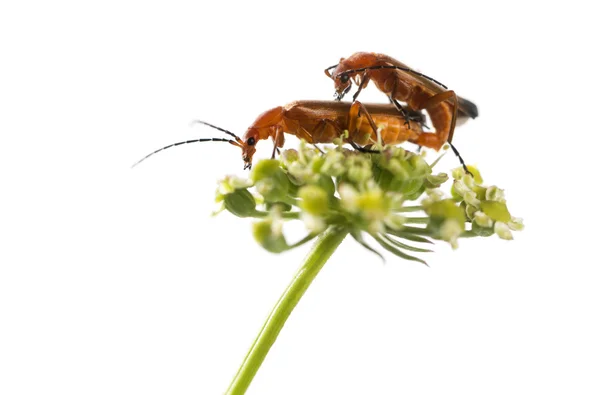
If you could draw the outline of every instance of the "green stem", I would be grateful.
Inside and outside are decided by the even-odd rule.
[[[255,375],[289,316],[303,295],[326,262],[343,240],[348,233],[347,229],[340,227],[329,227],[317,240],[308,254],[304,262],[272,310],[246,356],[236,375],[227,390],[226,395],[239,395],[244,394],[251,383]]]
[[[288,219],[300,219],[300,212],[296,211],[285,211],[280,213],[281,217],[281,218]],[[271,213],[263,211],[257,210],[252,213],[252,217],[259,218],[263,218],[267,217],[272,214]]]

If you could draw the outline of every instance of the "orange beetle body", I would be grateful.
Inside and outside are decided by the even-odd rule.
[[[161,148],[149,154],[134,164],[135,166],[152,155],[169,148],[189,143],[204,142],[226,142],[242,149],[242,157],[245,169],[251,168],[253,157],[256,151],[256,145],[259,141],[271,138],[274,142],[272,156],[273,158],[278,148],[283,147],[286,133],[296,136],[312,144],[333,142],[337,137],[343,137],[345,141],[360,151],[375,152],[361,146],[378,142],[378,134],[383,144],[396,144],[407,141],[416,142],[423,133],[424,115],[419,111],[412,111],[407,114],[408,121],[390,104],[363,104],[357,101],[350,103],[335,101],[295,101],[284,106],[275,107],[260,114],[247,130],[241,138],[229,131],[203,121],[194,121],[218,130],[234,138],[203,138],[178,142]]]
[[[410,112],[408,124],[392,104],[363,104],[357,101],[350,103],[332,101],[296,101],[283,106],[277,107],[262,113],[248,129],[240,140],[245,168],[250,167],[256,143],[269,137],[274,140],[273,157],[277,148],[284,147],[284,133],[294,135],[312,144],[323,143],[331,143],[335,139],[344,135],[344,131],[348,129],[348,135],[344,140],[356,147],[377,142],[377,134],[378,128],[383,144],[397,144],[407,141],[416,142],[423,131],[422,126],[424,119],[423,114],[417,111]]]
[[[419,145],[439,150],[447,141],[451,143],[457,118],[463,119],[467,117],[475,118],[478,114],[477,107],[468,100],[460,98],[452,91],[433,79],[411,69],[406,65],[393,58],[383,54],[360,52],[354,54],[348,58],[342,58],[338,64],[325,70],[326,75],[333,79],[336,91],[335,97],[339,100],[351,89],[352,79],[359,87],[354,97],[355,101],[360,92],[372,80],[379,90],[385,93],[393,103],[397,101],[405,102],[408,108],[412,110],[425,110],[429,115],[436,133],[422,133],[415,143]]]

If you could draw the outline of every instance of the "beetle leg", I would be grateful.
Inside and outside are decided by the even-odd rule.
[[[335,130],[339,137],[343,137],[344,131],[337,123],[329,119],[321,119],[313,129],[311,133],[316,133],[320,128],[324,128],[326,124],[329,125]],[[378,153],[378,151],[369,150],[360,146],[354,142],[349,135],[347,141],[352,147],[358,151],[363,152]]]
[[[390,94],[389,98],[391,105],[392,103],[401,114],[404,118],[405,120],[404,125],[408,128],[406,129],[410,130],[410,120],[411,120],[407,112],[399,102],[395,99],[394,98],[393,94]]]
[[[280,127],[276,127],[275,136],[273,139],[274,146],[272,152],[271,159],[275,159],[275,153],[279,151],[277,146],[283,146],[283,134]]]
[[[363,147],[359,147],[353,140],[353,134],[358,132],[358,119],[364,115],[367,120],[372,128],[373,132],[372,136],[377,136],[377,126],[365,107],[358,101],[354,101],[351,106],[349,111],[348,120],[348,128],[349,136],[348,140],[351,145],[356,149],[362,152],[378,153],[381,151],[375,150],[371,150]],[[376,141],[373,137],[370,137],[371,140]]]
[[[454,91],[446,91],[433,96],[421,98],[422,99],[411,103],[411,107],[417,110],[425,109],[430,115],[432,124],[435,128],[435,133],[421,133],[416,141],[411,141],[417,144],[438,150],[447,142],[451,142],[456,122],[458,105],[457,104],[457,97]],[[443,104],[448,100],[452,100],[454,104],[453,108],[448,104]],[[451,119],[448,125],[447,114],[452,111]]]
[[[454,91],[448,91],[432,96],[422,102],[420,107],[427,109],[431,117],[431,112],[435,107],[440,105],[447,100],[452,100],[454,104],[453,109],[452,118],[449,129],[433,124],[436,128],[436,133],[423,133],[413,142],[421,146],[425,146],[439,150],[444,143],[447,141],[456,156],[457,156],[462,166],[466,173],[472,175],[472,174],[468,169],[463,159],[458,151],[451,142],[456,124],[456,122],[458,111],[458,98]]]
[[[395,81],[391,92],[389,96],[390,101],[396,108],[401,114],[404,118],[405,120],[404,125],[408,128],[406,129],[410,130],[410,121],[408,115],[406,111],[399,102],[395,99],[396,93],[396,88],[397,86]]]
[[[362,90],[362,89],[366,87],[370,79],[370,77],[368,73],[366,72],[364,73],[363,74],[361,80],[356,93],[355,93],[353,97],[353,101],[356,101],[358,96]]]
[[[453,144],[449,142],[449,144],[454,153],[458,158],[465,172],[470,175],[474,177],[473,175],[468,169],[463,159],[458,151]]]

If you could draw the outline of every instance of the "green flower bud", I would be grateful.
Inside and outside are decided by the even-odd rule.
[[[268,202],[284,202],[288,199],[288,195],[290,188],[290,182],[287,176],[279,166],[279,160],[261,160],[255,166],[250,176],[254,182],[257,190],[264,198]]]
[[[250,192],[246,189],[238,189],[231,193],[227,194],[223,196],[224,207],[230,212],[235,215],[239,217],[248,217],[253,216],[256,212],[256,202],[254,198]]]
[[[441,218],[448,219],[452,218],[464,223],[465,221],[465,214],[463,210],[451,199],[446,199],[442,200],[433,202],[425,208],[426,213],[433,218]]]
[[[316,156],[311,159],[310,165],[311,171],[315,174],[319,174],[325,162],[325,158],[322,156]]]
[[[325,159],[321,168],[321,172],[326,175],[334,177],[338,177],[345,173],[346,169],[344,164],[345,160],[345,157],[343,153],[337,150],[329,150],[325,155]]]
[[[505,203],[506,201],[504,195],[504,190],[501,189],[495,186],[491,186],[486,189],[485,194],[485,200],[498,201],[496,202]]]
[[[472,176],[465,172],[463,167],[456,168],[452,170],[452,175],[454,179],[464,179],[465,182],[471,185],[484,183],[479,171],[476,167],[471,165],[467,165],[467,168],[472,175]]]
[[[462,178],[465,174],[464,170],[461,166],[460,168],[455,168],[453,169],[451,174],[452,174],[453,179],[458,180],[462,179]]]
[[[464,202],[462,202],[461,205],[465,211],[465,213],[468,219],[472,221],[473,220],[474,220],[476,213],[479,209],[477,207],[470,205],[468,205]]]
[[[393,175],[396,180],[400,181],[405,180],[410,178],[410,167],[405,160],[399,158],[393,157],[386,163],[384,163],[384,167]]]
[[[293,149],[285,149],[281,154],[281,155],[280,159],[285,168],[289,167],[289,165],[299,160],[299,154],[297,150]]]
[[[295,186],[302,185],[312,182],[315,177],[315,175],[310,168],[303,164],[298,161],[290,164],[287,169],[288,171],[288,176],[292,184],[297,185]]]
[[[426,180],[425,184],[426,188],[432,189],[433,188],[438,188],[444,183],[448,180],[448,175],[444,173],[440,173],[436,175],[430,174],[426,176]]]
[[[460,179],[455,179],[451,190],[452,195],[462,200],[464,199],[465,194],[471,191],[469,187]]]
[[[408,151],[407,151],[401,147],[397,146],[390,146],[388,152],[390,153],[392,158],[396,158],[402,160],[400,161],[405,161],[407,157],[408,154],[413,155],[413,153]]]
[[[388,170],[375,164],[373,164],[372,171],[373,177],[376,182],[381,189],[386,191],[399,189],[402,183],[397,181],[398,186],[394,186],[390,185],[395,181],[394,175]]]
[[[486,198],[486,188],[478,185],[474,185],[471,189],[476,195],[477,199],[482,200],[489,200],[487,199]]]
[[[470,171],[473,176],[474,182],[477,184],[482,184],[483,182],[482,176],[481,175],[479,171],[476,167],[471,165],[467,165],[467,169]]]
[[[270,218],[253,223],[253,235],[256,241],[264,248],[268,251],[274,253],[280,253],[290,248],[289,247],[284,237],[279,224],[277,223],[278,221],[271,218]]]
[[[424,178],[415,178],[404,181],[398,191],[404,194],[407,200],[415,200],[412,198],[416,198],[421,195],[424,189]]]
[[[430,216],[430,220],[426,228],[435,236],[450,243],[454,249],[457,247],[457,240],[464,230],[465,223],[466,219],[464,210],[460,207],[451,199],[446,199],[432,202],[425,208],[426,213]]]
[[[266,202],[285,202],[288,198],[288,194],[289,188],[287,176],[283,182],[278,182],[274,179],[270,178],[261,180],[256,182],[256,189],[264,198]]]
[[[264,179],[270,178],[277,177],[281,174],[286,175],[280,167],[280,162],[275,159],[264,159],[256,163],[252,170],[250,174],[250,179],[255,182],[260,181]]]
[[[329,200],[327,192],[318,186],[314,185],[307,185],[300,188],[298,192],[298,197],[301,199],[300,204],[300,208],[312,215],[321,216],[328,212]]]
[[[361,155],[352,155],[346,159],[347,179],[357,185],[359,185],[365,182],[373,177],[373,173],[371,167],[371,163],[368,157]]]
[[[424,176],[431,173],[431,169],[427,163],[422,156],[413,154],[407,161],[412,165],[413,169],[414,170],[410,173],[414,176]]]
[[[511,216],[509,212],[505,203],[494,201],[482,201],[480,204],[481,210],[490,217],[493,221],[507,222],[511,220]]]
[[[474,222],[481,227],[488,228],[492,228],[494,224],[493,220],[487,215],[481,211],[477,211],[474,216]]]
[[[302,138],[300,142],[299,151],[298,149],[299,156],[298,160],[302,165],[307,166],[315,156],[319,156],[320,154],[317,150],[308,146],[307,142],[303,139]]]
[[[463,197],[465,202],[469,205],[473,206],[477,208],[480,206],[480,202],[477,198],[475,192],[469,190],[469,191],[465,193]]]

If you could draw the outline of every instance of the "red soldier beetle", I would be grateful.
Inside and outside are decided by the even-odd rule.
[[[191,143],[213,141],[229,143],[242,149],[242,158],[244,162],[244,169],[250,169],[258,141],[272,138],[274,143],[272,157],[279,148],[283,147],[286,133],[294,135],[312,144],[323,143],[331,143],[334,139],[345,135],[344,131],[349,130],[344,140],[358,150],[369,152],[379,152],[366,149],[362,146],[377,142],[378,128],[382,144],[397,144],[407,141],[416,143],[423,133],[424,115],[419,111],[408,111],[408,122],[391,104],[363,104],[357,101],[351,103],[335,101],[296,101],[289,104],[271,109],[261,114],[247,130],[242,138],[231,132],[203,121],[194,121],[218,130],[234,138],[205,138],[183,141],[163,147],[149,154],[133,165],[134,166],[156,153],[175,146]]]
[[[341,100],[350,90],[353,82],[358,85],[358,89],[353,98],[354,101],[371,80],[372,80],[380,91],[384,92],[401,114],[407,113],[397,101],[405,102],[410,110],[425,110],[429,115],[436,133],[421,133],[415,144],[439,150],[447,141],[460,159],[458,152],[451,143],[456,123],[458,118],[476,118],[478,114],[477,106],[473,103],[457,96],[455,92],[436,80],[412,69],[395,59],[383,54],[360,52],[354,54],[348,58],[341,58],[339,63],[326,69],[325,74],[334,80],[336,100]]]

